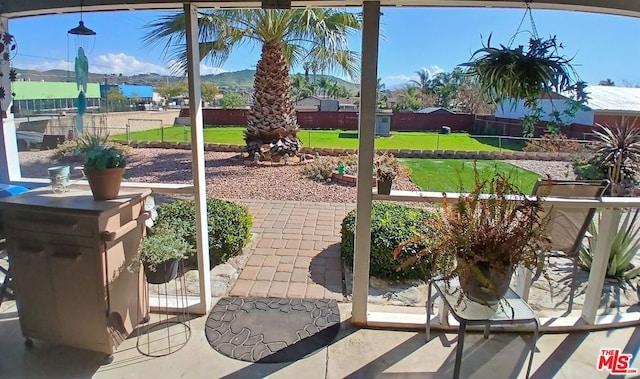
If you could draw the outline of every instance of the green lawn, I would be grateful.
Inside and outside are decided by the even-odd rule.
[[[455,133],[447,135],[443,135],[433,132],[393,132],[391,137],[380,137],[375,140],[375,149],[446,150],[469,151],[500,151],[500,144],[497,137],[492,139],[486,138],[478,139],[466,133]],[[356,149],[358,145],[357,132],[353,131],[329,130],[300,130],[298,134],[305,147],[348,149]],[[185,142],[190,141],[190,127],[177,126],[175,127],[165,127],[163,131],[156,129],[131,133],[131,141],[158,141]],[[243,135],[244,127],[213,127],[204,129],[204,142],[234,145],[244,145]],[[512,144],[502,141],[502,150],[521,150],[521,145]],[[113,135],[113,139],[126,140],[126,134]]]
[[[444,160],[409,158],[399,160],[411,169],[411,176],[414,182],[424,191],[460,192],[460,182],[462,182],[462,191],[467,192],[473,187],[474,181],[473,160],[458,160],[452,159]],[[516,184],[524,194],[530,194],[534,184],[540,175],[530,171],[522,169],[507,163],[496,161],[477,161],[477,166],[481,176],[485,178],[492,176],[497,170],[510,173],[514,179]]]

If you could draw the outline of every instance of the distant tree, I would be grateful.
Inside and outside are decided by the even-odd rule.
[[[291,77],[291,85],[292,95],[295,101],[297,101],[309,97],[313,95],[315,91],[313,84],[309,82],[305,76],[299,75],[295,75]]]
[[[108,90],[106,95],[108,101],[126,101],[127,99],[122,93],[118,87],[114,86]]]
[[[247,105],[241,94],[235,93],[225,93],[220,101],[220,106],[225,109],[243,108]]]
[[[203,100],[208,101],[213,101],[220,92],[218,88],[214,83],[210,82],[204,82],[204,80],[201,84],[201,95]]]
[[[422,94],[423,100],[430,94],[433,92],[432,89],[431,76],[428,70],[424,68],[420,70],[415,72],[418,76],[418,80],[411,80],[408,84],[413,84],[417,86]]]
[[[182,95],[185,95],[188,91],[187,85],[183,82],[179,83],[173,84],[167,84],[163,83],[156,86],[155,89],[159,94],[162,97],[167,101],[172,98]]]
[[[613,82],[610,78],[606,78],[608,79],[602,80],[598,83],[598,85],[605,86],[615,86],[614,80]]]
[[[351,96],[349,91],[345,86],[340,84],[336,81],[331,81],[327,86],[327,94],[328,96],[334,98],[347,97]]]
[[[330,84],[329,80],[325,77],[323,75],[317,83],[317,87],[318,91],[319,92],[315,93],[323,97],[326,97],[327,95],[328,88]]]
[[[459,87],[464,82],[464,74],[460,68],[456,67],[451,73],[440,73],[435,76],[432,81],[432,91],[436,96],[434,105],[448,109],[456,107],[455,101]]]
[[[424,105],[421,99],[421,95],[420,88],[409,84],[399,91],[398,96],[400,99],[395,105],[394,103],[393,110],[396,112],[409,112],[415,111],[421,109]]]
[[[386,87],[381,78],[377,78],[376,91],[376,99],[378,108],[383,109],[381,108],[386,108],[387,104],[386,103],[387,100]]]
[[[458,87],[455,100],[454,99],[456,105],[454,109],[459,112],[471,114],[492,114],[495,110],[495,105],[481,92],[478,84],[468,77],[464,77],[463,82]]]

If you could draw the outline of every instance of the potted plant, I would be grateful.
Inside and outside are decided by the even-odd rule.
[[[544,230],[548,220],[542,215],[541,201],[527,198],[516,187],[508,174],[498,172],[491,179],[482,179],[475,168],[475,184],[470,193],[461,193],[457,201],[444,197],[442,206],[432,217],[425,221],[425,227],[419,235],[399,245],[393,252],[394,257],[401,261],[400,268],[417,266],[425,273],[425,280],[458,278],[464,295],[471,300],[488,305],[493,305],[499,302],[507,291],[515,267],[522,266],[535,271],[542,268],[548,239]],[[519,195],[515,200],[513,195]]]
[[[555,35],[549,38],[531,37],[529,41],[527,50],[522,44],[514,48],[503,45],[496,47],[491,47],[491,36],[489,36],[487,44],[473,53],[470,61],[459,65],[467,68],[466,74],[477,80],[482,92],[495,102],[508,98],[519,99],[538,99],[540,95],[549,93],[553,91],[564,91],[574,89],[576,73],[570,62],[572,59],[559,54],[559,49],[563,46],[556,41]]]
[[[95,200],[107,200],[116,198],[119,192],[124,171],[127,162],[124,153],[120,150],[114,147],[109,147],[103,144],[95,144],[86,151],[84,166],[84,173],[88,181]]]
[[[571,64],[572,58],[568,58],[560,54],[559,50],[563,47],[554,36],[545,39],[534,34],[529,40],[527,49],[522,45],[515,47],[501,45],[497,47],[491,46],[491,36],[489,36],[487,44],[473,53],[470,61],[459,65],[466,68],[466,74],[478,83],[481,93],[489,98],[495,105],[505,100],[524,100],[524,105],[531,110],[530,114],[522,118],[524,136],[533,135],[533,129],[542,115],[537,101],[555,91],[571,98],[568,102],[569,108],[577,110],[586,101],[587,96],[584,90],[586,84],[578,79],[578,75]],[[558,114],[559,119],[559,114],[556,109],[552,114]]]
[[[374,163],[375,174],[377,181],[377,193],[380,194],[389,195],[392,187],[392,183],[399,171],[400,165],[396,158],[390,153],[379,154]]]
[[[180,236],[176,232],[166,229],[159,229],[151,232],[142,240],[136,256],[129,266],[129,271],[136,272],[142,264],[148,283],[155,284],[160,284],[168,282],[176,278],[178,274],[179,264],[181,260],[186,258],[191,250],[191,246]]]

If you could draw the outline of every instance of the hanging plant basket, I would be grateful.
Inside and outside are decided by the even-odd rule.
[[[555,35],[547,39],[539,38],[531,38],[527,48],[521,45],[514,48],[503,45],[491,47],[491,35],[484,47],[474,52],[470,61],[459,65],[467,68],[466,74],[476,80],[480,87],[481,91],[485,94],[495,103],[509,98],[514,99],[536,100],[552,91],[561,92],[575,90],[577,86],[582,84],[577,80],[577,74],[570,63],[572,59],[559,55],[559,49],[563,46],[557,43]]]

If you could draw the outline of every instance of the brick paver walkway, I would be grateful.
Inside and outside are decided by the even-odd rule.
[[[257,237],[245,266],[233,288],[229,291],[231,296],[260,296],[298,298],[322,298],[343,300],[342,281],[342,268],[340,256],[340,231],[341,223],[346,213],[355,208],[355,204],[333,203],[316,203],[277,201],[243,200],[253,217],[253,226],[252,231]]]

